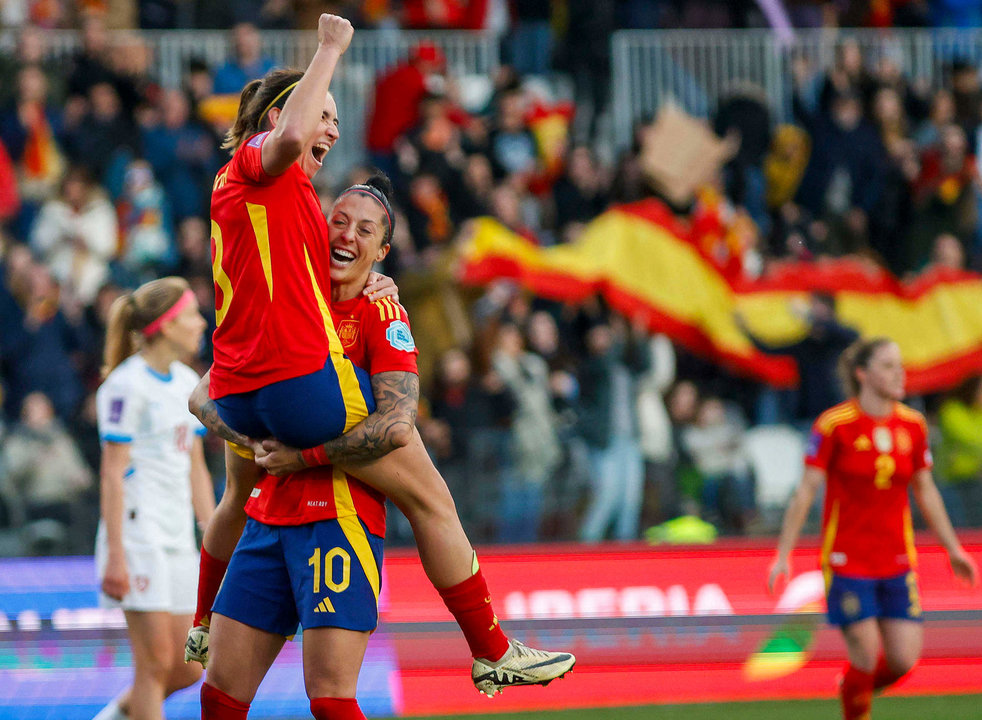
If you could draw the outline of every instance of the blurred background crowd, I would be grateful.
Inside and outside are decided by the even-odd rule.
[[[595,299],[575,305],[544,301],[507,282],[467,288],[456,280],[454,248],[474,217],[488,216],[540,246],[574,242],[587,224],[610,206],[655,195],[642,173],[642,126],[632,147],[618,148],[609,140],[610,36],[619,29],[767,27],[769,2],[664,0],[470,0],[338,2],[251,0],[184,2],[177,0],[13,0],[0,10],[8,41],[0,61],[0,294],[0,553],[90,552],[98,513],[98,441],[94,405],[108,305],[123,291],[168,273],[188,278],[203,308],[214,307],[208,213],[211,180],[227,159],[218,146],[240,88],[276,64],[264,51],[262,31],[313,27],[320,11],[339,12],[366,29],[481,30],[497,38],[501,65],[478,93],[454,74],[438,42],[422,41],[366,82],[367,115],[359,162],[332,171],[330,155],[317,187],[327,208],[335,191],[380,167],[392,177],[398,197],[394,247],[382,270],[397,279],[421,352],[421,431],[458,504],[465,526],[475,542],[710,539],[718,533],[773,533],[779,506],[760,503],[774,438],[799,437],[818,413],[843,398],[834,373],[835,358],[857,333],[837,319],[834,298],[816,294],[799,311],[811,330],[793,347],[758,346],[797,359],[801,386],[781,391],[738,377],[646,330],[645,317],[619,317]],[[716,102],[707,121],[730,148],[725,165],[698,194],[748,221],[733,251],[739,274],[756,278],[776,260],[856,255],[909,279],[938,267],[982,270],[982,193],[977,162],[982,106],[979,68],[967,58],[949,57],[939,84],[908,77],[888,52],[871,59],[843,32],[828,64],[793,58],[793,122],[779,123],[763,89],[744,82]],[[982,384],[973,380],[943,395],[912,400],[931,417],[940,484],[955,524],[982,527]],[[783,3],[795,27],[982,25],[982,2],[967,0]],[[229,28],[231,52],[222,64],[188,52],[180,86],[162,86],[144,30]],[[73,55],[55,57],[48,43],[52,29],[76,29],[80,40]],[[209,439],[216,492],[223,486],[221,447]],[[391,541],[411,541],[408,529],[392,514]],[[542,117],[563,126],[558,145],[542,130]],[[211,349],[204,347],[197,370],[208,368]],[[683,215],[692,205],[665,197]]]

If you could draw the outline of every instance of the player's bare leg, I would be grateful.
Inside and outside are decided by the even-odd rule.
[[[910,672],[918,662],[922,653],[924,631],[922,623],[911,620],[886,618],[878,620],[882,641],[883,653],[880,657],[874,672],[874,690],[880,690],[896,683]]]
[[[490,601],[490,594],[479,568],[476,555],[461,524],[450,491],[426,451],[418,432],[414,429],[410,443],[376,460],[346,469],[354,476],[386,495],[407,518],[412,526],[420,558],[425,572],[462,629],[475,659],[472,668],[472,678],[479,691],[492,696],[508,685],[546,684],[565,675],[575,665],[575,657],[568,653],[535,650],[505,636],[499,626]]]
[[[204,533],[202,545],[198,592],[198,606],[185,643],[185,662],[197,661],[207,668],[211,608],[213,604],[229,561],[246,524],[247,518],[244,507],[255,485],[264,474],[241,448],[235,450],[226,442],[225,450],[226,472],[226,484],[225,491]]]

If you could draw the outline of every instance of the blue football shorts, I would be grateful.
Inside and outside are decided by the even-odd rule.
[[[356,516],[292,526],[267,525],[250,518],[234,552],[213,608],[215,612],[252,627],[285,636],[295,634],[299,623],[303,628],[334,627],[357,631],[374,631],[378,622],[378,595],[381,588],[381,570],[383,554],[383,538],[370,533]]]
[[[922,621],[922,611],[916,573],[912,571],[885,578],[853,578],[833,574],[827,590],[827,613],[830,624],[843,627],[868,618],[902,619],[916,621]]]
[[[329,357],[322,369],[313,373],[277,382],[250,392],[231,394],[215,400],[220,417],[233,430],[253,438],[274,437],[287,445],[303,449],[317,446],[339,436],[373,412],[375,405],[368,374],[345,357]],[[341,367],[335,367],[335,358]]]

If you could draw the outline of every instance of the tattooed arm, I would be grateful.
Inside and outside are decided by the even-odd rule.
[[[419,377],[414,373],[402,371],[380,372],[372,376],[371,383],[376,405],[375,411],[345,434],[326,443],[322,447],[332,464],[349,468],[378,458],[409,443],[413,433],[417,414],[419,391]],[[269,473],[275,475],[284,475],[308,467],[299,450],[288,447],[274,440],[263,441],[263,452],[257,453],[257,463]]]
[[[256,443],[253,439],[236,432],[226,425],[218,413],[216,404],[209,396],[210,370],[203,377],[190,396],[188,403],[189,410],[206,428],[231,444],[255,449]]]

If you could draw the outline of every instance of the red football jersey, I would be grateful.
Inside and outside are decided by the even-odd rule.
[[[213,270],[216,292],[216,325],[210,391],[212,398],[254,390],[269,384],[321,370],[331,350],[340,351],[325,299],[330,299],[329,256],[324,249],[327,227],[317,194],[298,162],[280,176],[268,176],[262,168],[261,146],[268,133],[260,133],[243,144],[216,177],[211,202],[211,231]]]
[[[890,415],[876,419],[864,413],[856,400],[849,400],[823,413],[814,424],[805,464],[826,471],[826,492],[824,508],[821,559],[823,569],[851,577],[879,578],[900,574],[917,567],[908,495],[908,487],[915,472],[932,466],[926,421],[920,413],[898,402]]]
[[[260,480],[246,506],[247,514],[258,521],[272,525],[295,525],[357,514],[371,533],[384,537],[385,527],[384,496],[350,476],[329,466],[307,469],[283,478],[268,476]],[[411,333],[405,309],[387,298],[373,303],[362,295],[354,299],[334,304],[332,310],[342,346],[353,363],[374,375],[382,372],[399,371],[417,373],[417,351]]]

